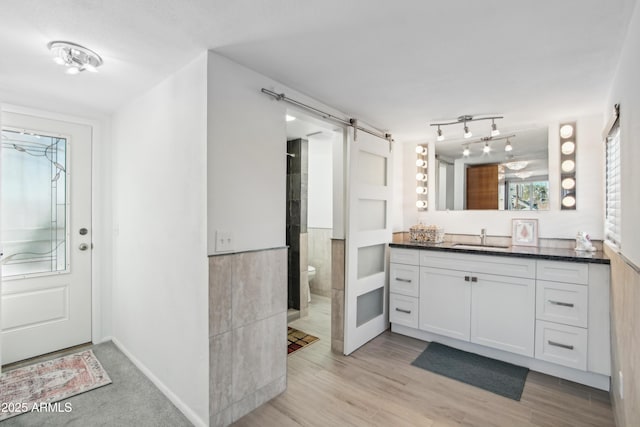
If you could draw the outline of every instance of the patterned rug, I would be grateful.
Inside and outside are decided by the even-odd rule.
[[[51,411],[51,404],[67,398],[111,383],[111,380],[91,350],[81,352],[9,371],[0,375],[0,421],[27,412],[47,410]],[[59,406],[64,410],[65,406]]]
[[[308,334],[304,332],[288,326],[288,355],[289,355],[296,351],[301,349],[310,344],[319,340],[319,338]]]

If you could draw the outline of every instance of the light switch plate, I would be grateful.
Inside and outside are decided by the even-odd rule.
[[[232,233],[228,231],[216,231],[216,252],[225,252],[233,250],[233,242]]]

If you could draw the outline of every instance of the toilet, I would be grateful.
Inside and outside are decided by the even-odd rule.
[[[312,301],[311,300],[311,296],[310,285],[311,281],[313,280],[316,274],[316,270],[314,266],[309,265],[308,268],[308,302]]]

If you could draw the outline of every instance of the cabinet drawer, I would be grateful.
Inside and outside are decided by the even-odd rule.
[[[535,358],[546,361],[581,370],[586,371],[587,367],[587,330],[582,328],[537,320],[536,326]]]
[[[409,249],[391,248],[390,262],[394,263],[414,265],[419,265],[419,250],[415,249]]]
[[[414,265],[391,263],[390,266],[390,292],[407,296],[415,297],[419,297],[419,267]]]
[[[539,280],[536,283],[536,319],[560,323],[573,326],[587,327],[588,311],[588,286],[543,281]]]
[[[588,265],[586,264],[568,262],[539,260],[537,263],[537,279],[542,280],[588,285]]]
[[[422,250],[420,253],[420,266],[435,268],[442,268],[461,271],[499,275],[504,276],[528,278],[535,279],[536,269],[536,261],[533,259],[478,254],[461,254],[450,252],[442,252],[438,251]]]
[[[389,313],[390,322],[414,328],[418,328],[418,300],[417,298],[394,294],[390,294],[390,315]]]

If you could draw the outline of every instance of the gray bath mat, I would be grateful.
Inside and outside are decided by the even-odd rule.
[[[514,400],[520,400],[529,369],[508,363],[452,348],[432,341],[428,346],[412,364],[413,365],[483,389]]]

